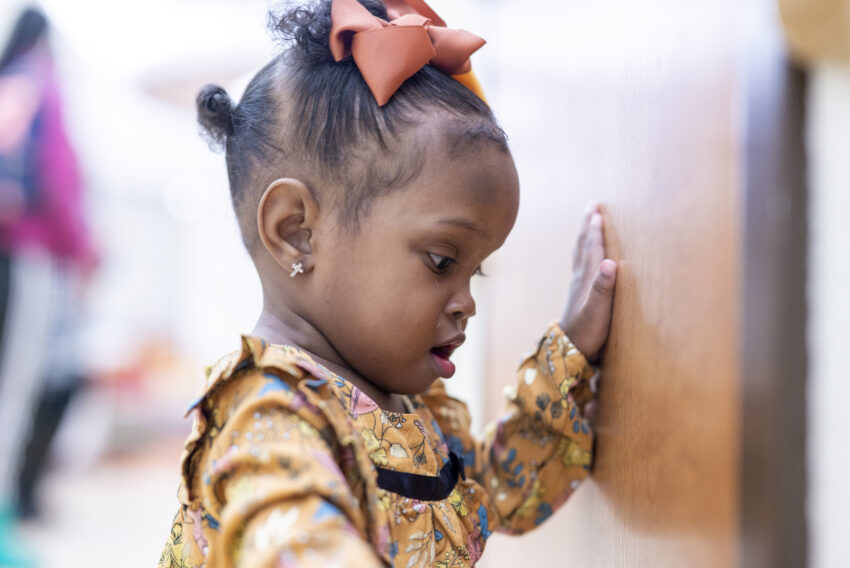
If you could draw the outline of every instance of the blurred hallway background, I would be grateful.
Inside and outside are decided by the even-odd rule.
[[[271,55],[275,47],[265,28],[265,2],[174,2],[129,3],[48,1],[39,5],[49,19],[51,45],[63,94],[66,129],[81,166],[87,222],[101,259],[86,291],[79,336],[88,382],[72,402],[53,445],[48,471],[35,496],[40,516],[21,525],[23,540],[47,567],[77,567],[105,561],[124,567],[155,565],[175,510],[178,460],[190,423],[182,418],[185,407],[200,384],[204,366],[233,348],[240,332],[250,331],[260,306],[258,285],[248,258],[242,250],[231,209],[222,155],[213,154],[198,134],[194,118],[194,93],[204,82],[217,81],[237,90]],[[0,1],[0,32],[3,44],[25,2]]]

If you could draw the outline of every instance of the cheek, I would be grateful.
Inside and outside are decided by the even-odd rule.
[[[391,269],[370,273],[360,282],[356,283],[356,295],[362,317],[388,330],[389,334],[395,334],[399,337],[427,333],[434,327],[436,318],[441,311],[439,286],[432,283],[427,275],[422,276],[422,267],[413,267],[414,270],[404,270],[399,265]]]
[[[431,342],[442,311],[441,287],[437,275],[431,278],[424,266],[417,265],[415,258],[412,262],[399,260],[375,263],[365,263],[336,271],[324,293],[338,323],[347,330],[348,337],[339,337],[340,341],[380,349],[379,345],[403,349]]]

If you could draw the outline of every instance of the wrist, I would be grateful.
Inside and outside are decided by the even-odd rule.
[[[564,334],[578,351],[590,362],[594,361],[598,353],[588,345],[587,340],[580,330],[573,325],[571,325],[563,320],[558,322],[558,324]]]

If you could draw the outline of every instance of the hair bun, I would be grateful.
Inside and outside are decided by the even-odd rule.
[[[227,136],[233,132],[235,106],[231,98],[223,88],[217,85],[210,84],[203,87],[198,94],[196,102],[198,121],[204,132],[211,142],[218,146],[223,147]]]
[[[332,0],[316,0],[312,2],[302,2],[282,13],[270,12],[269,17],[269,27],[286,47],[297,47],[293,53],[309,66],[316,66],[333,64],[334,59],[330,49],[330,43]],[[386,7],[382,0],[358,0],[372,15],[384,19],[388,18]]]

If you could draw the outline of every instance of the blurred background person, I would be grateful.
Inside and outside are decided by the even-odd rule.
[[[12,536],[14,515],[30,516],[35,513],[34,491],[51,441],[71,396],[82,382],[83,375],[79,362],[75,338],[79,295],[97,261],[82,213],[82,185],[75,154],[64,132],[61,95],[48,42],[48,23],[42,12],[31,6],[20,13],[0,60],[0,281],[3,326],[0,347],[0,521],[0,565],[24,564],[23,556]]]

